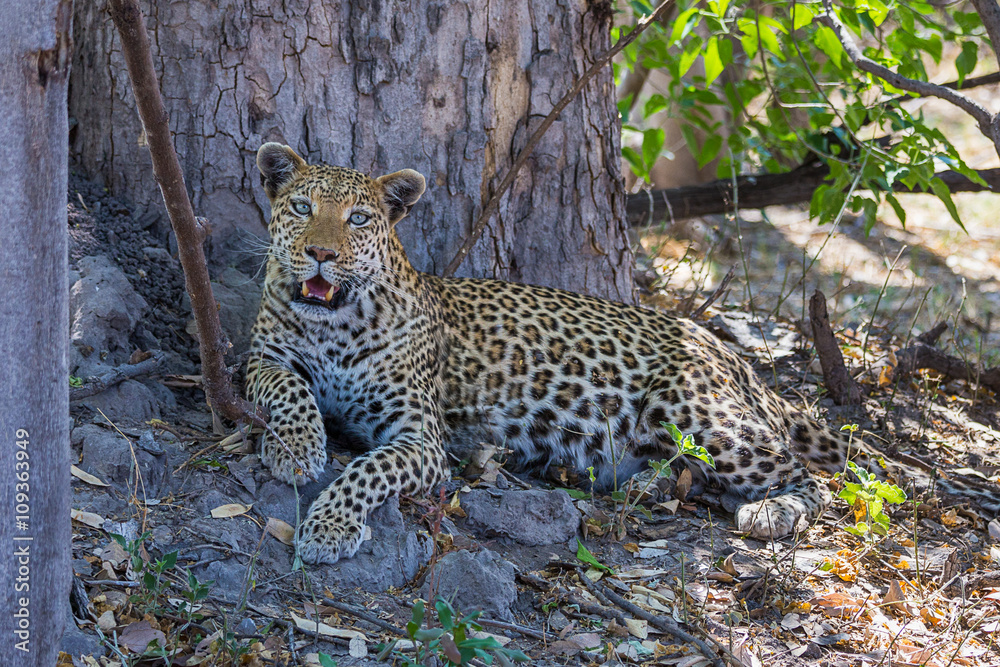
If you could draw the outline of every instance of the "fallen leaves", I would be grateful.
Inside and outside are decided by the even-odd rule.
[[[211,516],[214,518],[230,518],[246,514],[253,507],[237,503],[232,503],[219,506],[211,510]]]

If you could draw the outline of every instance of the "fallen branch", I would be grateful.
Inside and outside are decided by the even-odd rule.
[[[178,253],[198,330],[200,354],[207,402],[220,415],[234,421],[246,419],[263,426],[268,418],[265,410],[249,403],[235,393],[223,357],[231,346],[221,327],[202,244],[204,232],[196,221],[169,129],[168,118],[157,82],[148,35],[138,0],[109,0],[109,12],[122,41],[122,49],[138,110],[148,144],[153,168],[178,244]]]
[[[442,276],[449,277],[453,275],[482,234],[489,220],[498,208],[500,200],[512,184],[514,179],[526,162],[544,134],[573,99],[577,96],[596,74],[609,65],[613,58],[632,42],[651,25],[662,17],[675,4],[675,0],[665,0],[649,15],[642,18],[626,36],[622,37],[610,48],[598,57],[591,66],[559,101],[553,108],[530,137],[500,184],[487,203],[468,236],[456,254],[443,271]]]
[[[594,596],[608,604],[614,604],[635,617],[645,620],[651,625],[681,641],[689,643],[697,647],[705,657],[709,659],[714,667],[724,667],[723,661],[717,654],[713,647],[701,639],[681,629],[673,620],[666,616],[653,614],[644,610],[615,593],[608,588],[590,580],[581,568],[577,568],[577,573],[580,580]],[[745,667],[744,663],[737,658],[710,635],[705,635],[734,667]]]
[[[124,364],[101,376],[87,378],[84,385],[70,390],[70,401],[77,401],[98,394],[102,393],[126,380],[131,379],[152,373],[157,369],[163,360],[164,356],[162,352],[158,352],[148,359],[135,364]]]
[[[737,191],[741,209],[762,209],[770,206],[799,204],[811,201],[815,190],[829,178],[829,169],[823,162],[812,162],[791,171],[779,174],[742,175],[735,179],[722,179],[703,184],[659,190],[646,191],[628,195],[626,202],[627,217],[631,225],[636,226],[665,219],[674,220],[732,212]],[[934,175],[946,184],[951,192],[1000,192],[1000,169],[985,169],[977,172],[989,187],[983,186],[954,171],[943,171]],[[894,192],[907,193],[924,193],[922,189],[909,189],[898,181],[893,187]]]
[[[836,405],[861,405],[861,390],[848,372],[830,324],[825,297],[818,289],[810,299],[809,308],[815,346],[823,371],[826,386]]]
[[[943,322],[918,337],[916,343],[896,353],[897,364],[893,373],[893,380],[898,382],[919,369],[932,370],[941,374],[950,380],[962,380],[979,384],[1000,395],[1000,367],[980,369],[959,358],[948,355],[932,346],[948,326]]]

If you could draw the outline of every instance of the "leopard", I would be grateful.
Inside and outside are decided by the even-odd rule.
[[[688,435],[714,459],[714,466],[694,458],[687,462],[700,488],[718,488],[739,532],[760,539],[778,539],[804,530],[832,504],[831,488],[812,471],[841,472],[852,453],[851,435],[829,427],[773,392],[741,356],[696,322],[661,311],[552,288],[488,279],[438,277],[414,269],[395,230],[425,192],[425,177],[410,168],[374,178],[348,167],[308,163],[289,146],[272,142],[261,145],[255,159],[271,209],[265,279],[246,369],[246,397],[270,411],[270,423],[260,445],[260,460],[279,481],[298,483],[317,478],[327,465],[327,424],[363,449],[315,499],[295,534],[296,551],[304,562],[332,564],[355,555],[363,540],[369,513],[393,495],[418,496],[436,489],[450,476],[448,453],[468,451],[481,443],[501,443],[511,468],[541,473],[557,465],[581,475],[593,470],[597,490],[647,470],[650,461],[676,453],[675,428]]]

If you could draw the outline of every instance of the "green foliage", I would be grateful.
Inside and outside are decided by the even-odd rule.
[[[641,151],[626,146],[622,152],[637,177],[648,180],[651,166],[666,151],[661,130],[643,121],[664,110],[679,121],[686,143],[701,167],[717,159],[718,178],[762,171],[780,174],[817,157],[830,168],[830,180],[814,193],[809,213],[821,223],[831,222],[848,210],[864,215],[867,231],[873,226],[878,205],[887,202],[905,223],[905,215],[892,193],[894,183],[931,192],[945,204],[953,219],[962,226],[946,185],[933,174],[950,168],[981,184],[979,176],[965,164],[954,145],[918,111],[907,110],[900,102],[907,94],[856,68],[833,31],[816,20],[828,10],[823,3],[782,0],[762,4],[743,0],[680,0],[673,20],[651,26],[625,50],[615,68],[616,82],[638,66],[667,73],[668,85],[645,98],[620,102],[625,135],[641,133]],[[978,14],[960,5],[935,5],[921,1],[845,0],[828,6],[867,57],[905,77],[926,81],[928,59],[940,64],[945,43],[961,44],[953,70],[960,83],[973,71],[986,36]],[[647,0],[631,0],[626,10],[637,16],[653,11]],[[724,142],[718,118],[731,117],[731,132]]]
[[[600,562],[578,538],[578,547],[576,555],[577,559],[591,567],[600,570],[610,573],[614,572],[612,568]]]
[[[877,479],[864,469],[849,461],[847,467],[857,478],[859,482],[844,481],[844,486],[837,495],[853,507],[855,519],[855,526],[845,526],[845,531],[865,539],[869,544],[874,543],[876,536],[884,536],[888,534],[890,518],[884,511],[884,503],[901,504],[907,499],[905,492],[897,486]],[[838,477],[844,477],[843,473],[838,473]]]
[[[77,376],[69,375],[69,384],[71,388],[79,388],[83,386],[83,379]]]
[[[407,635],[416,645],[416,651],[412,654],[404,653],[397,648],[398,640],[383,646],[377,658],[382,661],[392,657],[406,667],[424,667],[436,658],[438,664],[458,666],[469,665],[473,659],[478,659],[489,666],[496,662],[504,667],[520,662],[528,662],[529,658],[521,651],[503,648],[494,637],[476,637],[472,634],[483,629],[475,620],[483,613],[476,611],[462,617],[445,598],[438,597],[434,606],[440,627],[433,627],[427,617],[424,600],[417,600],[413,606],[410,620],[406,626]]]

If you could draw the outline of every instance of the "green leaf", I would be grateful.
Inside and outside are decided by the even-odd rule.
[[[712,134],[707,138],[702,146],[701,151],[698,157],[698,163],[699,169],[703,168],[717,156],[722,146],[723,138],[720,134]]]
[[[680,13],[674,21],[672,30],[668,41],[668,45],[673,45],[678,43],[689,34],[692,29],[700,22],[700,17],[698,7],[694,6]]]
[[[642,158],[647,170],[651,170],[659,156],[665,141],[665,131],[661,128],[651,128],[643,131],[642,154]]]
[[[645,103],[643,109],[643,117],[647,119],[654,114],[669,107],[669,101],[662,95],[658,93],[654,93]]]
[[[321,666],[322,667],[337,667],[337,661],[330,656],[322,652],[318,652],[318,660]]]
[[[951,197],[950,189],[939,177],[931,178],[929,185],[934,193],[944,204],[952,218],[959,226],[962,230],[968,233],[960,218],[956,207]]]
[[[826,26],[820,26],[814,35],[813,40],[817,47],[833,61],[838,69],[842,69],[842,63],[844,55],[843,47],[833,31]]]
[[[632,147],[625,146],[622,149],[623,156],[636,176],[641,179],[648,180],[648,172],[646,168],[641,155]]]
[[[559,489],[567,493],[572,499],[579,500],[585,500],[590,498],[592,494],[590,494],[578,489],[565,488]]]
[[[599,562],[593,554],[585,547],[581,541],[577,537],[578,547],[576,557],[582,562],[595,568],[611,573],[613,573],[613,569]]]
[[[447,630],[451,630],[454,626],[453,617],[454,619],[454,611],[450,604],[444,599],[440,597],[435,601],[435,607],[437,611],[439,620],[442,626]]]
[[[967,75],[974,70],[977,63],[978,53],[978,43],[971,41],[967,41],[962,44],[962,51],[956,58],[955,62],[958,73],[958,86],[961,87]]]
[[[688,39],[678,63],[678,75],[682,76],[686,74],[697,59],[701,53],[701,48],[703,41],[700,36],[695,35]]]
[[[705,82],[706,86],[711,85],[723,71],[724,65],[721,59],[719,51],[719,36],[712,36],[709,40],[704,54]]]
[[[809,6],[801,3],[793,3],[792,26],[792,30],[797,30],[811,23],[815,19],[815,14]]]
[[[906,217],[905,211],[896,197],[893,193],[886,193],[886,200],[893,209],[904,229],[905,229]]]
[[[425,642],[437,639],[444,634],[444,629],[440,628],[423,628],[416,631],[413,636],[413,639],[420,642]]]
[[[178,552],[174,551],[169,553],[164,556],[163,561],[163,569],[166,570],[172,569],[176,564],[178,557]]]
[[[411,611],[411,620],[407,623],[406,628],[408,636],[414,638],[422,625],[425,614],[425,606],[423,600],[417,600],[414,604]]]

